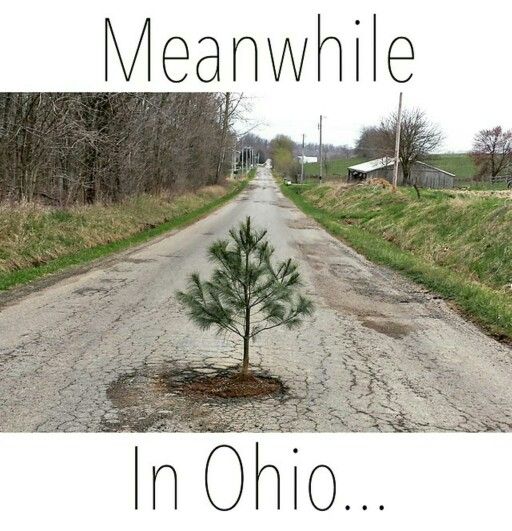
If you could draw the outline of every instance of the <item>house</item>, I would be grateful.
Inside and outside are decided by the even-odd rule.
[[[317,161],[317,157],[315,156],[306,156],[302,157],[302,155],[299,155],[297,158],[300,163],[302,162],[302,158],[304,158],[304,163],[316,163]]]
[[[411,169],[410,182],[424,188],[452,188],[454,184],[454,179],[455,175],[433,166],[416,160],[412,165]],[[348,168],[348,182],[352,182],[372,178],[382,178],[392,182],[394,165],[394,159],[389,157],[382,158],[373,160],[352,166]],[[403,184],[403,172],[400,164],[398,176],[398,185]]]

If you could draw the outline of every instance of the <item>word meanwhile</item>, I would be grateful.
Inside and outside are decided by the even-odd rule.
[[[203,83],[221,82],[221,57],[230,56],[232,67],[232,81],[236,83],[240,49],[243,53],[242,60],[243,64],[247,64],[247,53],[251,54],[250,71],[254,71],[254,81],[258,82],[260,78],[261,64],[267,67],[270,58],[271,74],[276,82],[287,79],[292,72],[292,79],[298,82],[302,80],[306,54],[311,55],[310,37],[305,37],[300,45],[288,37],[278,44],[270,38],[266,39],[268,55],[262,56],[262,44],[252,37],[248,35],[233,39],[231,49],[222,53],[218,39],[212,36],[204,36],[196,42],[200,48],[194,70],[197,80]],[[321,15],[317,14],[316,42],[313,59],[316,63],[316,79],[319,83],[322,79],[322,53],[328,45],[338,59],[335,67],[340,83],[344,78],[344,66],[347,49],[351,53],[352,79],[359,83],[362,71],[371,62],[373,82],[377,82],[377,67],[382,45],[377,36],[377,14],[373,15],[371,26],[371,46],[364,47],[371,50],[371,56],[361,57],[362,39],[359,34],[349,40],[350,46],[334,35],[325,36],[321,32]],[[146,18],[133,56],[129,60],[125,49],[122,53],[110,18],[105,18],[105,82],[112,80],[110,63],[112,56],[119,61],[118,75],[121,70],[125,81],[131,80],[136,64],[145,63],[145,76],[149,83],[152,78],[155,46],[151,34],[151,18]],[[172,36],[162,45],[161,60],[162,72],[167,80],[173,83],[183,83],[190,75],[191,45],[183,36]],[[405,83],[411,80],[413,73],[397,72],[398,63],[415,60],[415,53],[412,41],[407,36],[396,36],[386,47],[386,58],[389,77],[397,83]],[[355,27],[362,27],[360,20],[354,20]]]
[[[216,511],[227,512],[234,510],[240,503],[243,498],[247,485],[247,467],[237,450],[231,445],[223,444],[215,447],[208,455],[204,469],[204,492],[209,503]],[[337,492],[336,476],[332,468],[325,464],[318,464],[308,473],[307,488],[309,502],[314,509],[322,512],[330,510],[335,504]],[[164,509],[178,510],[179,474],[174,465],[168,464],[164,464],[151,467],[151,478],[149,486],[152,497],[151,509],[157,510],[158,491],[161,489],[170,494],[169,500]],[[276,498],[275,509],[281,510],[282,484],[282,473],[275,464],[260,464],[259,443],[256,441],[254,462],[252,467],[254,491],[254,510],[260,510],[260,497],[261,491],[260,480],[263,473],[274,479]],[[239,476],[233,484],[229,484],[224,474],[223,490],[227,491],[232,501],[222,505],[218,499],[218,494],[211,485],[210,475],[217,457],[222,458],[218,454],[223,451],[226,456],[226,450],[232,463],[239,471]],[[139,459],[139,448],[135,445],[134,456],[134,510],[141,510],[140,496],[141,490],[146,487],[147,482],[141,480],[142,476],[149,478],[149,474],[141,474]],[[295,464],[289,472],[292,478],[292,490],[291,494],[293,511],[299,509],[299,467]],[[323,501],[316,498],[314,486],[323,488]],[[379,505],[378,510],[383,511],[385,506]],[[364,504],[361,509],[365,511],[369,508]],[[292,453],[297,454],[299,449],[294,448]],[[348,505],[344,505],[346,511],[352,508]],[[326,491],[328,500],[324,499]]]

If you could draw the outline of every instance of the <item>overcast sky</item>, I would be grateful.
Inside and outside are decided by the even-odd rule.
[[[271,92],[249,94],[252,102],[251,121],[259,124],[254,132],[268,139],[282,132],[300,143],[302,133],[306,134],[306,142],[318,142],[317,126],[320,113],[324,115],[323,139],[325,143],[353,145],[362,127],[378,123],[379,119],[397,108],[399,89],[339,89],[298,90],[275,90]],[[461,94],[459,86],[438,90],[429,87],[425,90],[404,87],[404,107],[421,107],[432,121],[439,125],[445,136],[440,151],[462,152],[470,149],[474,134],[480,129],[500,124],[512,129],[512,113],[509,87],[492,87],[492,94],[470,90],[468,94]]]

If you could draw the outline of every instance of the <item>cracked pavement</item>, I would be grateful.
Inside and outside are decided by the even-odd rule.
[[[489,337],[448,307],[444,301],[394,272],[371,263],[328,234],[283,197],[267,168],[259,168],[257,177],[240,196],[216,212],[190,226],[98,264],[86,271],[0,296],[0,430],[5,431],[485,431],[511,431],[512,423],[511,348]],[[281,378],[287,392],[262,399],[199,399],[172,393],[161,379],[209,373],[239,365],[242,348],[237,338],[199,331],[187,320],[174,298],[175,289],[183,288],[188,274],[196,270],[207,276],[211,268],[206,259],[206,247],[249,214],[257,225],[267,227],[278,258],[293,257],[299,262],[307,294],[315,300],[316,314],[297,330],[278,329],[259,335],[251,350],[251,362],[256,371]]]

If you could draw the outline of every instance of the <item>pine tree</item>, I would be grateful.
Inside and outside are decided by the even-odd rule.
[[[263,331],[283,325],[290,329],[300,325],[304,317],[312,314],[313,306],[311,301],[299,293],[297,289],[300,285],[300,277],[296,263],[289,258],[275,265],[271,262],[274,250],[266,238],[267,231],[252,229],[251,220],[249,216],[240,226],[229,231],[229,239],[216,241],[209,249],[209,260],[217,266],[209,281],[202,281],[197,273],[192,274],[186,291],[176,293],[179,301],[185,306],[188,315],[194,323],[204,330],[216,327],[218,332],[227,331],[240,336],[243,340],[243,358],[241,377],[245,379],[249,376],[249,352],[250,340]]]

